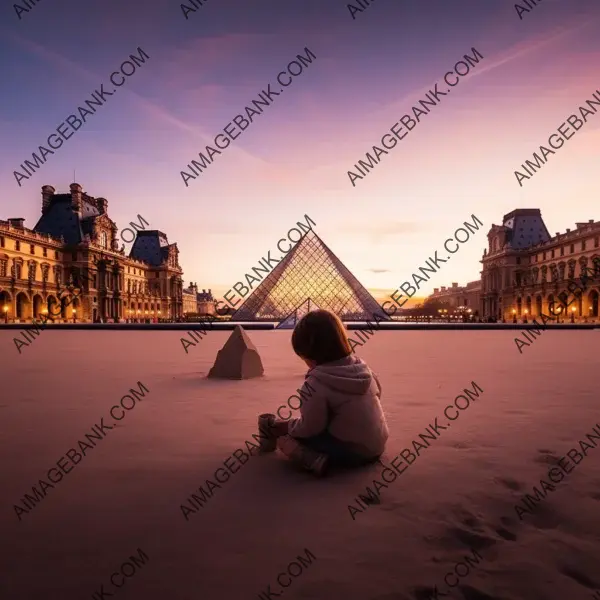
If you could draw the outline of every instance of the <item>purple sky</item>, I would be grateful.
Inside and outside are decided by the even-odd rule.
[[[210,0],[186,20],[178,2],[43,0],[19,20],[10,4],[5,2],[0,28],[1,218],[23,216],[31,228],[40,216],[40,187],[47,183],[64,193],[75,177],[90,195],[107,197],[110,216],[122,229],[139,214],[179,245],[185,281],[193,280],[221,295],[250,270],[305,213],[317,223],[316,231],[367,288],[378,296],[397,288],[473,213],[486,225],[421,291],[478,278],[486,231],[507,212],[520,207],[540,207],[551,234],[592,218],[598,220],[600,116],[595,115],[520,188],[514,173],[600,85],[597,69],[600,56],[600,5],[594,0],[545,0],[520,19],[512,2],[493,0],[376,1],[353,20],[346,3],[335,0],[253,0]],[[140,46],[151,58],[34,174],[19,187],[12,172],[80,105]],[[419,99],[474,47],[485,57],[379,164],[353,187],[347,173]],[[185,186],[180,172],[307,46],[318,58],[198,177]]]

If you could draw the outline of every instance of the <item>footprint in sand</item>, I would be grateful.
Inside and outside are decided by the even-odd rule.
[[[559,525],[564,524],[565,518],[557,513],[554,507],[548,503],[548,497],[542,503],[537,505],[533,511],[533,513],[525,515],[523,520],[528,522],[535,528],[544,530],[547,529],[556,529]]]
[[[413,588],[412,592],[414,600],[430,600],[435,597],[436,593],[435,587],[427,586],[420,586]]]
[[[561,573],[571,578],[581,585],[590,589],[596,589],[597,585],[592,581],[583,573],[574,568],[567,566],[559,566],[558,569]]]
[[[459,521],[468,528],[480,530],[480,532],[483,528],[480,519],[470,511],[465,509],[462,505],[452,505],[450,509],[451,514]]]
[[[449,445],[452,447],[458,449],[470,449],[471,447],[470,445],[464,442],[456,442]]]
[[[461,545],[467,548],[471,548],[477,551],[486,549],[496,544],[496,540],[486,534],[480,534],[461,527],[450,527],[446,531],[445,537],[460,541]]]
[[[525,489],[524,484],[518,481],[511,478],[497,478],[494,480],[502,485],[507,488],[514,491],[521,491]]]
[[[503,527],[500,527],[494,530],[501,537],[505,540],[510,541],[516,541],[517,537],[514,533]]]
[[[465,600],[501,600],[500,596],[492,596],[478,589],[471,586],[463,585],[459,585],[458,588],[461,592]]]
[[[538,453],[541,455],[535,457],[534,460],[537,464],[548,465],[556,465],[560,457],[556,455],[553,451],[545,449],[538,449]]]

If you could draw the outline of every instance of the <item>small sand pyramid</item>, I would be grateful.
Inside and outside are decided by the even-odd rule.
[[[262,376],[264,371],[261,359],[256,348],[246,333],[241,326],[237,325],[222,349],[218,353],[215,362],[208,375],[209,378],[242,379],[247,379]]]

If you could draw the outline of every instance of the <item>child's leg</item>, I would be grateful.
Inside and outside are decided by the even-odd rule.
[[[344,442],[337,439],[327,432],[310,438],[297,439],[297,441],[304,446],[314,451],[327,455],[332,466],[345,467],[355,467],[362,466],[376,462],[379,457],[365,457],[357,453],[354,448]]]
[[[304,445],[290,435],[285,435],[278,438],[276,443],[277,447],[283,454],[289,458],[291,462],[302,469],[310,471],[319,476],[324,475],[327,469],[329,460],[327,455],[316,451]]]

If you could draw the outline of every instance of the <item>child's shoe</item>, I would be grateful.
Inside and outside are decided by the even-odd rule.
[[[290,435],[286,435],[278,438],[277,442],[277,446],[282,453],[290,459],[293,463],[302,468],[309,471],[318,476],[324,475],[328,466],[328,459],[327,455],[315,451],[303,445]]]

